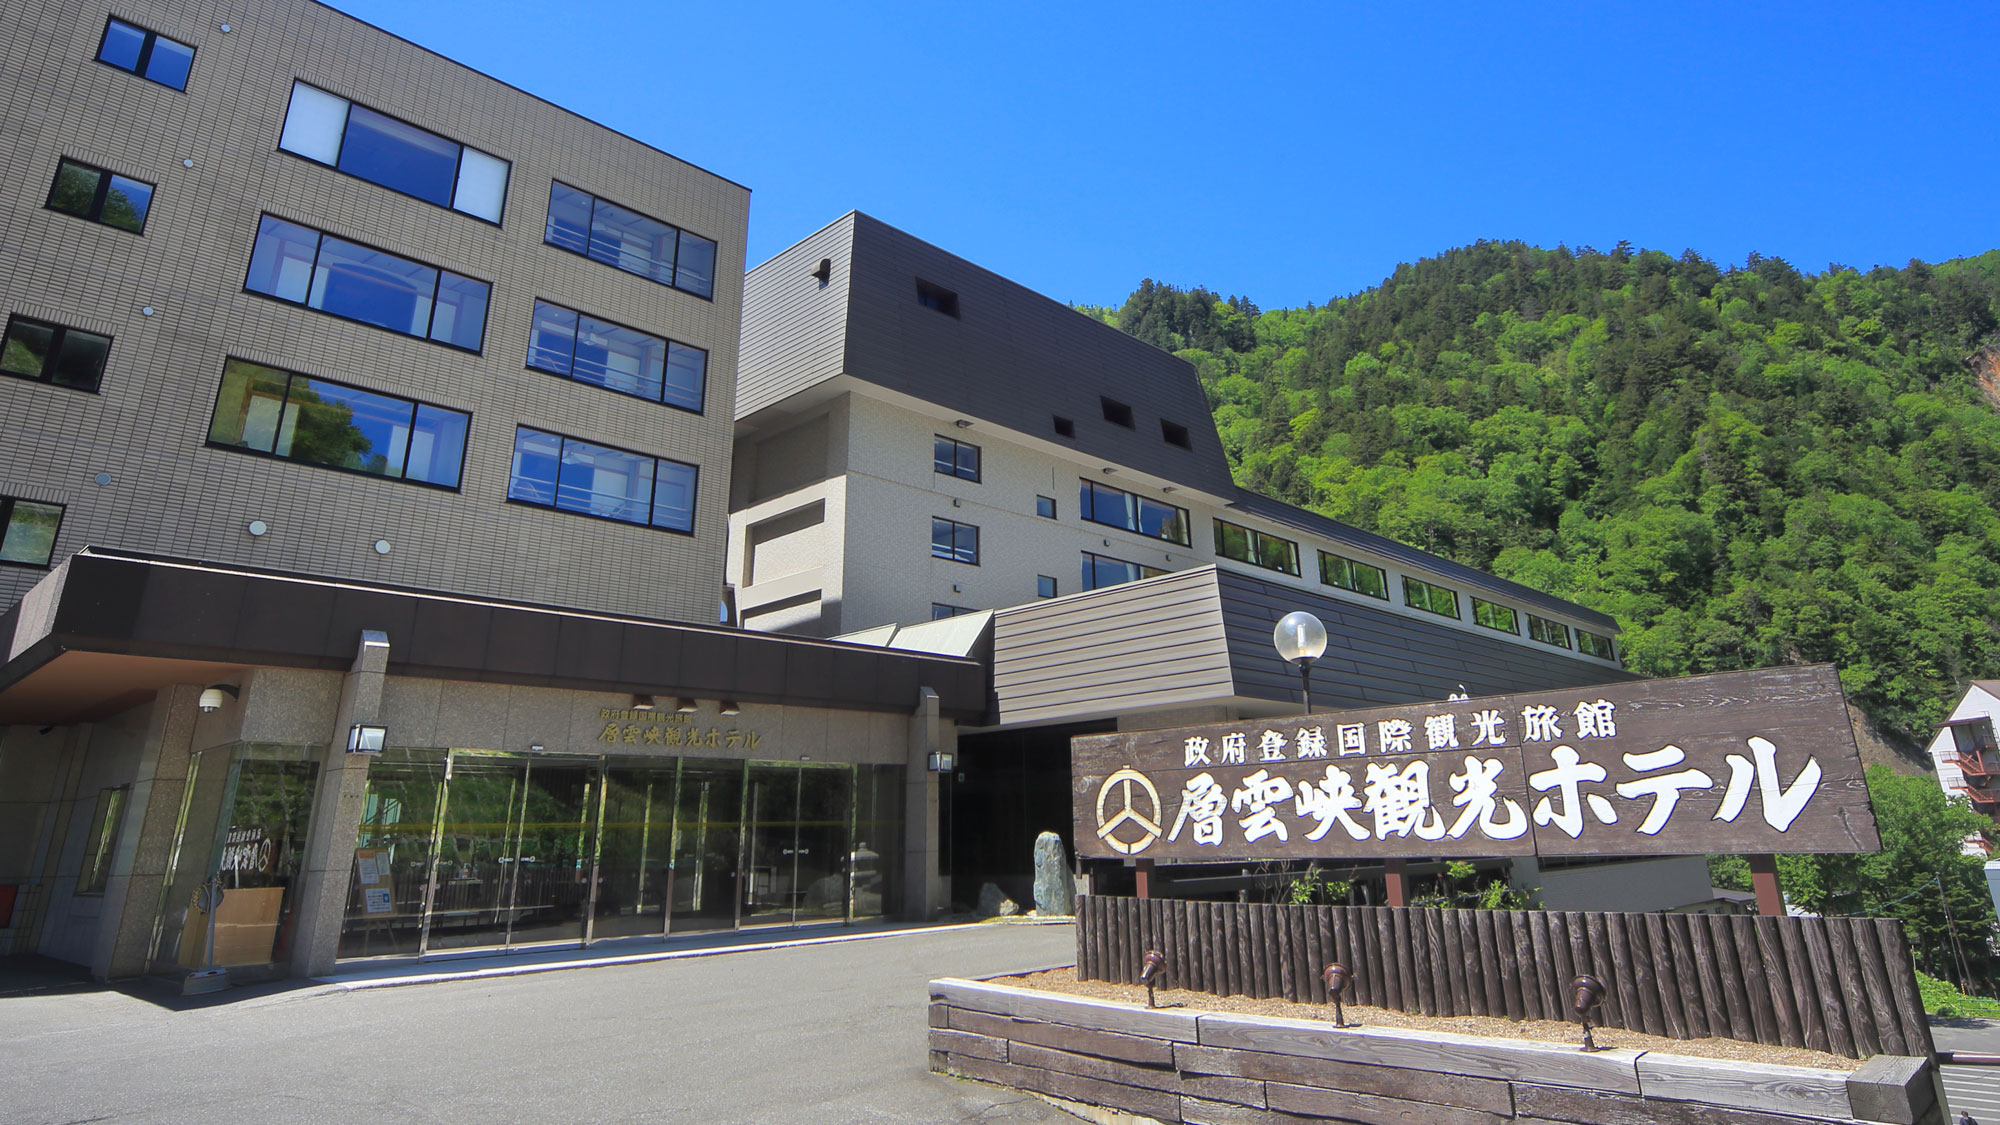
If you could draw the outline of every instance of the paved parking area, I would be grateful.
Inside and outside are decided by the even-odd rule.
[[[478,980],[351,990],[322,985],[234,997],[228,1002],[179,1010],[146,995],[52,980],[0,987],[0,1121],[10,1123],[139,1122],[459,1122],[629,1121],[666,1123],[1073,1122],[1077,1119],[1024,1096],[927,1072],[925,982],[940,975],[984,975],[1070,962],[1074,940],[1069,926],[988,925],[890,934],[864,940]]]
[[[2000,1125],[2000,1066],[1945,1066],[1941,1072],[1951,1119],[1956,1122],[1961,1111],[1968,1111],[1981,1125]],[[1933,1038],[1938,1049],[2000,1055],[2000,1021],[1980,1019],[1932,1019]]]

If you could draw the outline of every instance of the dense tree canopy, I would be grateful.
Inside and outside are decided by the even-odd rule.
[[[1246,299],[1146,282],[1118,309],[1083,310],[1192,361],[1201,373],[1230,462],[1242,484],[1616,615],[1629,667],[1654,676],[1821,660],[1837,664],[1850,697],[1886,730],[1915,741],[1974,677],[2000,677],[2000,425],[1988,348],[2000,324],[2000,251],[1946,263],[1804,274],[1776,257],[1725,270],[1691,252],[1544,250],[1512,242],[1474,244],[1398,269],[1377,288],[1323,307],[1261,311]]]

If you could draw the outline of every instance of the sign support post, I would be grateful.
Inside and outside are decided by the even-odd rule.
[[[1758,904],[1758,912],[1760,916],[1784,917],[1786,913],[1775,864],[1775,856],[1768,853],[1747,856]]]
[[[1136,897],[1140,899],[1150,899],[1150,884],[1154,861],[1146,858],[1141,858],[1134,861],[1136,889]]]
[[[1408,905],[1407,886],[1407,860],[1391,858],[1385,861],[1386,904],[1390,907],[1404,907]]]

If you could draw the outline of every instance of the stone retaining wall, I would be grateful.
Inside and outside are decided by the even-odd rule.
[[[1934,1065],[1929,1059],[1878,1055],[1851,1072],[1726,1061],[1623,1048],[1587,1054],[1574,1047],[1405,1029],[1333,1029],[1329,1022],[1158,1009],[957,978],[930,982],[930,1069],[1160,1121],[1228,1125],[1326,1120],[1444,1125],[1495,1125],[1502,1122],[1637,1125],[1791,1125],[1822,1122],[1945,1125]]]

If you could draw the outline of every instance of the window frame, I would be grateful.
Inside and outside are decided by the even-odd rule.
[[[336,150],[334,163],[327,163],[284,146],[284,127],[290,120],[291,97],[288,97],[285,116],[280,122],[280,135],[276,151],[317,166],[331,169],[346,176],[496,227],[504,226],[515,161],[477,148],[418,123],[382,110],[301,78],[294,78],[293,83],[293,98],[301,85],[347,102],[348,112],[342,124],[340,142]],[[492,159],[503,161],[508,165],[507,180],[501,191],[500,217],[494,219],[426,198],[390,184],[368,178],[339,165],[339,156],[345,152],[353,111],[356,106],[459,147],[460,155],[454,170],[452,193],[454,200],[464,168],[464,152],[470,150]]]
[[[1191,512],[1184,508],[1086,478],[1079,478],[1079,515],[1084,521],[1120,530],[1152,540],[1191,548]],[[1179,515],[1184,535],[1180,538],[1152,535],[1142,530],[1142,504],[1153,504],[1170,509]],[[1116,493],[1128,500],[1126,507],[1135,522],[1131,526],[1097,518],[1094,492],[1097,488]],[[1085,496],[1091,497],[1090,503],[1085,503]]]
[[[705,416],[710,349],[702,348],[624,324],[554,301],[536,297],[532,303],[527,352],[524,361],[525,369],[668,407],[699,416]],[[663,346],[663,357],[671,355],[671,349],[676,346],[700,352],[703,357],[703,370],[700,407],[691,407],[664,399],[667,383],[664,372],[672,367],[667,358],[663,358],[662,398],[655,398],[575,377],[575,356],[581,327],[572,335],[570,372],[559,372],[535,364],[535,315],[543,305],[660,341]]]
[[[58,164],[42,209],[113,229],[137,237],[143,237],[151,217],[153,205],[157,197],[158,184],[64,155],[59,155]],[[102,215],[110,190],[113,178],[120,178],[145,186],[148,190],[146,211],[140,222],[138,231],[103,220]],[[94,194],[88,213],[82,214],[56,206],[54,202],[56,187],[60,183],[65,166],[73,166],[95,172],[102,177]]]
[[[1539,643],[1566,650],[1573,650],[1570,627],[1564,623],[1529,613],[1527,617],[1526,633],[1530,639]],[[1560,631],[1561,640],[1553,640],[1538,634],[1537,623],[1544,627],[1541,631],[1545,632],[1550,628]]]
[[[1463,620],[1458,601],[1458,591],[1408,575],[1402,575],[1402,580],[1405,594],[1404,603],[1406,607],[1454,620]],[[1433,608],[1429,603],[1437,591],[1450,595],[1452,608],[1449,613]],[[1425,604],[1417,604],[1414,591],[1419,588],[1425,589]]]
[[[933,469],[935,475],[945,475],[975,483],[981,483],[983,471],[983,452],[980,446],[940,434],[934,434]],[[953,469],[949,472],[939,467],[938,450],[940,443],[949,443],[953,448]],[[972,475],[968,476],[960,470],[958,455],[964,449],[970,449],[973,454],[973,464]]]
[[[45,560],[39,563],[0,558],[0,566],[11,566],[37,570],[51,570],[57,553],[56,547],[60,540],[61,529],[66,518],[68,504],[15,496],[0,496],[0,542],[4,541],[6,533],[12,526],[15,508],[19,502],[55,508],[58,512],[55,531],[50,540],[49,554]]]
[[[350,323],[474,355],[483,355],[494,304],[492,283],[481,278],[367,243],[302,222],[268,212],[261,212],[246,263],[242,292],[291,307],[303,309]],[[326,237],[333,237],[354,246],[432,270],[438,275],[431,296],[431,316],[424,334],[411,333],[309,304],[313,278]],[[307,300],[295,301],[279,295],[252,288],[249,283],[265,218],[313,231],[321,240],[316,244],[313,260],[308,269]],[[476,349],[428,335],[435,322],[438,299],[446,273],[486,286],[487,293],[480,326],[480,347]]]
[[[1044,518],[1054,520],[1059,518],[1056,498],[1036,493],[1036,514],[1038,518]]]
[[[572,437],[559,432],[516,423],[514,441],[508,446],[509,476],[505,503],[599,520],[630,528],[640,528],[692,537],[696,535],[701,465],[641,452],[603,442]],[[561,490],[560,466],[562,462],[562,445],[557,450],[558,474],[548,504],[513,496],[514,473],[512,463],[515,451],[519,448],[519,435],[523,431],[555,438],[564,444],[571,441],[655,462],[652,495],[648,502],[648,521],[642,522],[561,506],[555,501]],[[694,478],[688,528],[684,529],[651,522],[659,488],[659,463],[678,465],[693,470]]]
[[[0,329],[0,353],[4,353],[6,343],[14,338],[14,330],[17,322],[38,326],[53,331],[49,354],[44,360],[41,376],[32,376],[0,368],[0,376],[51,386],[80,393],[98,395],[116,337],[21,314],[9,314],[4,329]],[[61,351],[62,345],[72,331],[106,340],[103,362],[99,364],[91,385],[87,388],[54,381],[51,375],[52,368]]]
[[[1577,649],[1579,653],[1615,664],[1620,664],[1615,641],[1609,636],[1595,633],[1580,629],[1573,630],[1578,639]],[[1589,636],[1609,650],[1608,655],[1590,651],[1581,640],[1585,636]]]
[[[1060,596],[1060,588],[1058,579],[1053,576],[1037,574],[1037,597],[1041,599],[1052,599]]]
[[[217,395],[203,439],[203,447],[376,480],[456,493],[463,492],[466,461],[472,441],[473,412],[445,406],[403,395],[278,367],[229,354],[225,358],[222,378],[226,379],[231,361],[287,375],[286,395],[279,405],[279,416],[282,421],[285,407],[291,402],[290,393],[294,380],[303,379],[320,382],[411,404],[413,436],[417,407],[427,407],[464,416],[466,439],[460,449],[456,477],[458,485],[447,485],[401,475],[391,476],[348,467],[304,459],[268,450],[216,441],[212,436],[220,410],[222,385],[219,381]],[[407,474],[411,443],[406,441],[402,469]]]
[[[1081,552],[1083,565],[1089,567],[1093,580],[1080,582],[1082,589],[1078,592],[1086,592],[1113,587],[1164,575],[1170,573],[1164,569],[1152,567],[1092,551],[1086,550]],[[1099,585],[1094,582],[1095,567],[1092,565],[1095,560],[1099,560],[1133,568],[1137,573],[1135,577],[1107,585]]]
[[[145,69],[151,58],[156,41],[163,38],[189,50],[188,76],[191,81],[199,51],[199,45],[187,43],[114,15],[108,15],[104,31],[100,36],[99,47],[94,59],[98,63],[186,95],[186,85],[176,87],[146,74]],[[103,56],[113,24],[122,24],[145,35],[139,57],[132,70],[106,60]]]
[[[972,614],[978,612],[968,607],[957,606],[947,603],[931,602],[932,621],[943,620]],[[940,614],[940,610],[947,611]]]
[[[1296,542],[1274,534],[1214,517],[1214,544],[1216,557],[1295,577],[1302,577],[1300,552]],[[1269,566],[1257,557],[1261,553],[1258,546],[1259,540],[1268,540],[1285,544],[1289,549],[1291,565],[1290,569]],[[1245,533],[1251,558],[1242,558],[1226,553],[1223,549],[1223,528],[1232,528]]]
[[[1471,601],[1471,618],[1474,624],[1490,630],[1516,636],[1520,636],[1520,613],[1512,607],[1486,600],[1473,595],[1468,595]],[[1505,612],[1509,624],[1505,628],[1482,619],[1482,610]]]
[[[1321,584],[1362,596],[1388,601],[1390,597],[1386,570],[1358,560],[1319,549],[1320,579]],[[1381,583],[1381,592],[1376,594],[1352,585],[1345,585],[1330,578],[1328,574],[1328,564],[1336,561],[1347,565],[1350,570],[1365,569],[1377,575]]]
[[[721,281],[721,270],[711,270],[708,295],[678,285],[679,263],[679,235],[686,232],[715,246],[717,263],[721,257],[721,241],[700,234],[686,227],[660,219],[646,212],[605,197],[601,194],[562,180],[552,178],[550,196],[552,204],[556,184],[589,197],[591,201],[590,218],[585,231],[585,250],[580,251],[553,241],[548,237],[549,224],[545,213],[543,244],[559,250],[697,298],[713,303],[715,286]],[[600,201],[675,231],[674,281],[664,281],[591,256],[588,252],[590,233],[595,224],[595,208]]]
[[[919,305],[955,319],[960,319],[959,293],[921,277],[915,277],[917,298]]]
[[[980,526],[933,515],[932,520],[931,553],[932,558],[976,567],[980,565]],[[972,543],[969,559],[959,557],[958,532],[962,530],[970,530]],[[940,523],[951,527],[951,546],[946,553],[940,553],[938,534]]]

